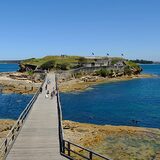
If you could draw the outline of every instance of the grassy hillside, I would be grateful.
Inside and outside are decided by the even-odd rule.
[[[69,63],[67,64],[71,63],[69,64],[73,63],[77,63],[79,58],[81,57],[77,56],[63,56],[65,57],[59,56],[45,56],[47,57],[39,58],[33,58],[25,60],[20,63],[25,64],[29,64],[37,66],[41,66],[43,64],[48,61],[55,61],[56,65],[57,64]]]
[[[90,59],[88,58],[77,56],[68,56],[65,55],[61,56],[48,56],[41,58],[34,58],[23,60],[21,63],[21,68],[25,68],[26,65],[31,65],[33,68],[38,66],[38,68],[46,69],[49,68],[51,69],[52,68],[63,70],[66,70],[76,68],[81,66],[86,63],[96,62],[96,58],[95,60],[92,56]],[[139,65],[131,61],[124,61],[126,60],[120,57],[110,57],[112,67],[113,66],[118,62],[125,62],[126,66],[125,69],[127,73],[131,72],[131,70],[133,70],[139,72],[141,71],[141,69]],[[100,58],[106,59],[108,57],[102,57]]]

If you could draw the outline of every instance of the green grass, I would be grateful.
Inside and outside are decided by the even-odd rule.
[[[45,56],[47,57],[39,58],[35,58],[29,59],[22,61],[22,64],[31,64],[36,66],[40,66],[46,62],[49,61],[53,60],[53,62],[54,60],[56,64],[65,64],[63,63],[72,64],[77,63],[79,58],[81,57],[77,56],[67,56],[63,57],[59,56]]]
[[[126,61],[125,64],[131,67],[136,69],[140,69],[140,67],[137,63],[130,61]]]

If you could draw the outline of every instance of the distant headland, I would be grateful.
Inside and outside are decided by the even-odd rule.
[[[3,64],[7,63],[8,64],[20,64],[21,62],[21,60],[0,60],[0,63]]]

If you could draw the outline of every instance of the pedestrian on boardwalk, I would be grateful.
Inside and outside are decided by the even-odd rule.
[[[45,98],[47,98],[48,100],[49,96],[46,92]]]
[[[47,85],[46,83],[45,90],[47,90]]]
[[[47,83],[48,84],[50,84],[50,80],[48,78]]]
[[[42,89],[43,90],[41,86],[40,88],[40,93],[42,93]]]
[[[52,91],[51,94],[51,99],[53,99],[54,95]]]
[[[47,90],[47,95],[49,95],[49,90]]]

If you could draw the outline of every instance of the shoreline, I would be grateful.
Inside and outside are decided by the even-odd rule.
[[[1,71],[0,76],[0,89],[1,93],[7,94],[11,93],[24,94],[32,94],[36,93],[36,92],[40,86],[41,85],[41,81],[39,77],[38,77],[36,81],[32,76],[30,76],[25,73],[16,72],[12,72],[2,73]]]
[[[59,82],[59,88],[60,92],[64,93],[71,92],[77,92],[84,91],[91,87],[96,85],[103,84],[118,82],[131,80],[143,78],[151,78],[156,77],[156,75],[148,74],[141,74],[137,75],[125,76],[110,78],[105,78],[97,76],[84,76],[80,78],[68,80],[68,81]],[[92,80],[91,81],[87,81],[87,82],[82,79],[86,79],[84,78],[88,77]]]

